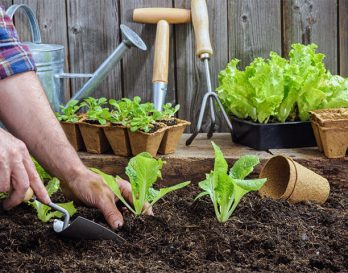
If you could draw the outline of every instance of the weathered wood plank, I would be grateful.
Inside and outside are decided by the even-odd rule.
[[[283,27],[284,39],[283,44],[284,54],[287,55],[293,43],[299,42],[304,44],[315,43],[319,46],[318,50],[326,55],[325,63],[328,69],[333,73],[337,73],[337,22],[337,0],[284,0],[283,9]]]
[[[93,73],[99,66],[118,45],[120,41],[119,32],[119,5],[117,0],[104,0],[98,1],[76,0],[71,0],[66,2],[68,3],[68,25],[69,47],[70,54],[69,56],[71,72],[76,73]],[[95,97],[103,96],[109,98],[118,98],[122,97],[121,65],[122,64],[118,63],[100,85],[91,95]],[[72,80],[72,93],[76,93],[86,80]]]
[[[2,0],[0,4],[0,6],[6,9],[10,6],[12,5],[13,1],[11,0]]]
[[[236,58],[241,59],[240,67],[244,67],[250,63],[255,57],[268,57],[271,50],[281,54],[281,4],[279,0],[228,0],[228,22],[229,44],[229,59]]]
[[[128,0],[120,2],[121,10],[121,23],[130,27],[141,36],[149,49],[145,52],[144,52],[134,48],[124,57],[122,64],[123,71],[124,95],[127,97],[131,98],[135,96],[140,96],[145,101],[150,101],[152,92],[152,80],[154,51],[154,47],[156,32],[156,25],[142,24],[133,22],[132,17],[133,9],[137,8],[156,7],[172,7],[172,0]],[[175,94],[174,59],[173,26],[169,28],[171,33],[170,44],[169,75],[168,82],[167,102],[176,103]]]
[[[44,43],[61,44],[65,46],[66,59],[65,66],[66,71],[70,70],[69,69],[68,54],[68,44],[67,29],[66,6],[64,0],[47,0],[43,1],[39,0],[13,0],[14,4],[26,4],[30,6],[36,14],[41,32],[43,44]],[[30,31],[27,20],[22,13],[21,15],[15,16],[16,28],[22,41],[27,41],[31,39],[30,35]],[[65,82],[65,96],[67,100],[70,96],[70,87],[69,82]]]
[[[233,144],[231,140],[230,134],[223,133],[214,134],[214,142],[219,145],[223,152],[226,159],[230,165],[244,154],[252,154],[257,155],[260,159],[261,163],[256,169],[253,175],[258,175],[263,164],[274,155],[281,154],[292,158],[301,164],[329,179],[330,183],[348,188],[348,157],[338,160],[332,160],[325,157],[315,148],[288,149],[272,150],[270,152],[254,150],[245,146]],[[199,134],[192,146],[188,147],[185,146],[185,141],[189,135],[185,134],[182,138],[177,150],[175,154],[165,156],[161,156],[166,162],[163,169],[163,177],[166,182],[179,182],[183,179],[195,181],[198,181],[204,178],[204,174],[208,172],[212,169],[214,160],[214,153],[210,142],[204,134]],[[79,154],[85,164],[90,167],[96,167],[110,174],[122,174],[128,162],[127,158],[110,155],[95,155],[84,153]]]
[[[348,0],[340,0],[339,3],[339,24],[338,28],[339,34],[339,45],[340,53],[339,51],[340,61],[340,69],[339,71],[341,76],[348,77]]]
[[[195,38],[192,24],[188,25],[179,25],[175,27],[176,64],[177,82],[177,93],[178,103],[182,106],[178,116],[192,121],[191,130],[196,124],[201,106],[202,98],[206,90],[206,81],[203,64],[195,54]],[[223,69],[228,61],[228,39],[227,16],[227,0],[218,1],[208,0],[207,2],[209,17],[210,35],[214,54],[210,61],[210,66],[212,85],[213,89],[217,88],[219,71]],[[176,8],[190,8],[190,0],[175,0],[174,4]],[[226,127],[223,120],[217,119],[217,131],[226,131]],[[204,129],[210,125],[210,116],[208,111],[203,126]],[[219,113],[216,117],[220,118]]]

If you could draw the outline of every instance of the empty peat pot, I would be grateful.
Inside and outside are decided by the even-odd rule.
[[[311,116],[312,126],[319,150],[324,152],[325,156],[329,158],[344,158],[348,149],[348,108],[339,108],[337,109],[323,109],[310,112]]]
[[[290,158],[282,156],[276,156],[267,161],[260,174],[260,178],[267,178],[267,181],[259,191],[259,194],[263,197],[269,197],[275,199],[287,200],[290,202],[295,203],[303,201],[310,201],[322,204],[327,200],[330,190],[328,180],[301,165]]]

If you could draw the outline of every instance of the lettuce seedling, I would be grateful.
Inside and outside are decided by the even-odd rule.
[[[42,221],[43,222],[48,222],[50,219],[55,218],[59,218],[63,217],[63,213],[56,211],[52,211],[52,208],[36,200],[32,201],[28,201],[27,204],[31,206],[36,210],[38,219]],[[53,178],[46,184],[46,189],[50,197],[59,190],[60,190],[60,182],[57,178]],[[75,214],[77,210],[74,206],[73,201],[69,201],[71,202],[63,203],[56,203],[61,207],[62,207],[68,211],[70,215],[71,216]]]
[[[110,112],[108,108],[102,106],[106,105],[107,101],[107,99],[102,97],[102,98],[97,99],[90,97],[88,98],[87,98],[81,103],[81,107],[87,107],[87,120],[92,121],[97,121],[100,125],[105,125],[108,119],[109,120],[110,118]]]
[[[206,174],[206,179],[198,184],[203,191],[194,199],[196,200],[204,196],[209,195],[213,203],[216,216],[219,222],[223,223],[227,221],[235,210],[241,199],[244,195],[251,191],[257,191],[263,186],[267,179],[263,179],[245,180],[245,177],[249,175],[253,171],[254,167],[260,163],[258,157],[251,155],[242,156],[239,160],[238,159],[228,173],[228,165],[220,148],[213,142],[212,143],[215,153],[214,169],[208,174]]]
[[[174,108],[171,103],[167,103],[164,105],[163,106],[161,114],[162,114],[160,119],[163,120],[168,120],[174,117],[175,114],[179,111],[180,107],[180,106],[178,103]]]
[[[62,105],[60,106],[61,112],[56,112],[56,116],[60,122],[61,121],[75,123],[78,121],[78,117],[77,113],[81,107],[82,106],[78,105],[78,101],[76,100],[72,100],[65,106]]]
[[[160,199],[170,192],[180,189],[189,185],[190,181],[180,183],[173,186],[157,190],[153,188],[154,183],[156,182],[158,178],[162,178],[161,171],[163,165],[163,161],[159,159],[157,160],[148,153],[144,152],[139,154],[131,159],[125,170],[131,184],[133,202],[134,208],[126,202],[121,193],[117,183],[114,177],[106,174],[97,169],[91,169],[95,172],[103,177],[105,181],[122,203],[132,212],[136,215],[140,215],[145,213],[144,208],[145,203],[148,202],[152,206]],[[118,176],[116,179],[120,179]]]
[[[38,219],[44,222],[48,222],[51,218],[59,218],[63,217],[63,214],[57,211],[52,211],[51,207],[47,206],[36,200],[32,201],[29,201],[25,203],[30,206],[31,206],[36,210]],[[47,185],[45,186],[48,193],[50,197],[58,191],[60,190],[60,181],[56,178],[47,173],[44,169],[36,160],[32,158],[37,171],[40,177],[40,179],[46,182],[48,181]],[[64,208],[68,211],[71,216],[76,213],[76,209],[74,206],[73,201],[65,203],[58,203],[58,205]],[[9,195],[6,193],[0,193],[0,200],[5,198]]]

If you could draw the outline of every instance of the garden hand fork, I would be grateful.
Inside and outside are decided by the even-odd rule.
[[[211,118],[211,124],[207,136],[210,140],[215,130],[216,120],[214,100],[216,101],[229,128],[232,132],[232,125],[226,112],[223,107],[223,106],[216,93],[212,89],[209,65],[209,61],[213,51],[210,40],[209,33],[209,23],[207,6],[205,0],[191,0],[191,6],[192,20],[195,33],[196,43],[196,54],[204,63],[205,74],[207,83],[207,91],[203,98],[200,110],[198,121],[195,129],[189,139],[187,139],[186,144],[187,146],[191,144],[200,131],[202,124],[208,101],[209,99],[209,103]]]

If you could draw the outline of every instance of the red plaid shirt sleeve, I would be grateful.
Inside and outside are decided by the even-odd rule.
[[[0,79],[3,79],[12,75],[24,72],[31,71],[35,71],[36,67],[31,54],[28,47],[20,42],[16,31],[12,21],[6,14],[4,9],[0,6]]]

